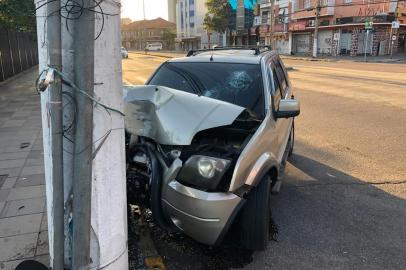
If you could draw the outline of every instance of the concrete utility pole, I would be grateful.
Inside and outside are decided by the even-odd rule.
[[[274,12],[275,0],[268,0],[271,2],[270,13],[270,41],[271,49],[274,50],[273,38],[274,28],[274,23],[275,19]]]
[[[318,51],[318,36],[319,22],[319,18],[321,9],[320,0],[316,0],[316,8],[315,25],[314,33],[313,48],[313,57],[317,57]]]
[[[75,96],[77,109],[76,122],[74,161],[73,196],[73,218],[72,269],[89,269],[90,259],[91,206],[92,176],[92,153],[93,149],[92,145],[93,123],[93,102],[87,97],[79,92],[75,92]],[[94,60],[95,13],[85,8],[94,6],[94,1],[90,0],[82,0],[84,8],[80,17],[74,20],[74,65],[75,83],[79,89],[85,92],[90,96],[93,96],[94,78]]]
[[[44,110],[48,110],[50,121],[43,123],[44,131],[49,134],[43,142],[47,145],[46,149],[48,150],[44,155],[48,161],[48,183],[52,183],[51,186],[47,186],[47,192],[48,198],[52,196],[52,205],[48,211],[49,215],[53,220],[53,228],[49,234],[49,238],[53,239],[52,243],[53,253],[50,264],[53,269],[63,269],[64,259],[64,215],[63,162],[63,148],[62,109],[62,89],[60,77],[54,74],[54,82],[48,86],[47,93],[43,93],[46,97]],[[48,62],[48,66],[58,70],[62,70],[61,35],[61,19],[58,12],[61,6],[60,0],[47,3],[46,8],[47,24]]]
[[[92,182],[92,204],[91,223],[92,227],[91,242],[91,252],[92,260],[96,261],[99,255],[99,269],[108,270],[128,270],[127,221],[126,176],[126,166],[124,132],[124,117],[118,113],[112,112],[108,113],[97,105],[93,111],[93,132],[94,152]],[[120,50],[121,46],[120,15],[120,0],[107,0],[100,3],[105,14],[118,14],[111,16],[105,16],[105,23],[100,36],[95,42],[94,47],[94,95],[100,102],[123,112],[122,81],[122,62]],[[103,24],[101,18],[97,14],[95,28],[100,30]]]
[[[45,168],[47,200],[50,265],[53,269],[96,269],[122,270],[128,269],[126,184],[125,169],[124,120],[122,115],[114,112],[109,112],[80,95],[77,90],[64,84],[62,101],[66,104],[72,101],[78,105],[71,107],[50,102],[50,90],[60,86],[60,76],[55,74],[56,84],[52,83],[41,95],[42,122],[43,126]],[[37,10],[37,26],[39,57],[39,71],[43,70],[49,65],[61,71],[65,79],[78,85],[81,90],[92,93],[96,100],[112,108],[122,110],[122,87],[120,41],[120,0],[105,0],[99,4],[105,14],[89,11],[90,15],[83,14],[82,21],[61,19],[63,26],[47,17],[47,4]],[[69,125],[73,114],[78,128],[82,126],[82,131],[77,130],[71,134],[65,134],[64,147],[63,173],[65,177],[64,182],[54,174],[57,160],[52,156],[56,154],[53,135],[62,136],[62,128],[56,133],[53,118],[58,112],[53,111],[63,109],[64,123]],[[64,233],[56,213],[58,205],[65,217],[65,252],[63,247]],[[62,65],[49,60],[53,57],[47,53],[58,54],[57,46],[62,47]],[[52,15],[59,15],[60,3],[65,0],[48,1],[55,5]],[[52,32],[59,28],[62,33],[62,46],[58,45],[58,41]],[[94,7],[94,1],[84,1],[84,7]],[[95,41],[94,29],[102,31],[100,37]],[[64,188],[55,193],[57,184],[65,184]],[[36,0],[37,7],[44,4],[44,0]],[[79,153],[79,144],[86,145]],[[83,113],[83,106],[91,111]],[[90,144],[85,143],[90,133]],[[63,210],[63,199],[65,199],[65,214]],[[68,31],[64,23],[69,23]],[[84,224],[82,228],[78,228],[78,224]],[[65,266],[62,264],[65,253]],[[78,191],[80,184],[82,188],[82,192]],[[63,16],[68,10],[62,10]],[[86,140],[79,139],[83,135]],[[81,184],[76,179],[82,179]],[[89,121],[92,113],[94,117]],[[72,141],[77,145],[75,149]]]

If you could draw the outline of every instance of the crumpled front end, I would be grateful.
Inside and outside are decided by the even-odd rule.
[[[163,227],[167,228],[173,225],[200,242],[212,245],[221,240],[245,200],[236,194],[229,192],[229,186],[239,155],[262,121],[242,107],[225,102],[160,86],[140,86],[125,88],[125,123],[127,135],[127,165],[128,197],[139,203],[142,196],[144,204],[151,209],[156,222]]]

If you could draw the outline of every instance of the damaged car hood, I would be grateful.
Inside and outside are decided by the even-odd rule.
[[[140,86],[124,86],[124,94],[125,126],[126,130],[132,134],[140,136],[148,137],[161,144],[172,145],[189,145],[196,133],[203,130],[221,126],[230,125],[245,109],[245,108],[229,103],[214,99],[162,86],[146,85]]]

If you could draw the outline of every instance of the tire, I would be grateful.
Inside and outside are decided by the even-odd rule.
[[[270,178],[267,174],[261,181],[257,187],[252,190],[248,195],[247,201],[242,210],[240,222],[240,239],[242,247],[247,249],[257,251],[266,249],[269,239],[270,213],[270,195],[271,183]]]

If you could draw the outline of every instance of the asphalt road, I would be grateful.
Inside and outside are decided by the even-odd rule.
[[[270,241],[269,247],[265,252],[251,253],[237,250],[226,246],[212,249],[196,244],[186,237],[162,237],[155,243],[169,269],[222,269],[243,267],[247,269],[406,269],[406,64],[361,63],[347,62],[315,62],[295,60],[285,60],[285,65],[294,68],[289,73],[296,96],[301,102],[301,115],[295,120],[296,130],[295,151],[286,171],[285,181],[280,194],[272,197],[273,219],[278,229],[277,241]],[[129,59],[123,60],[123,83],[142,84],[165,58],[140,55],[130,53]]]

